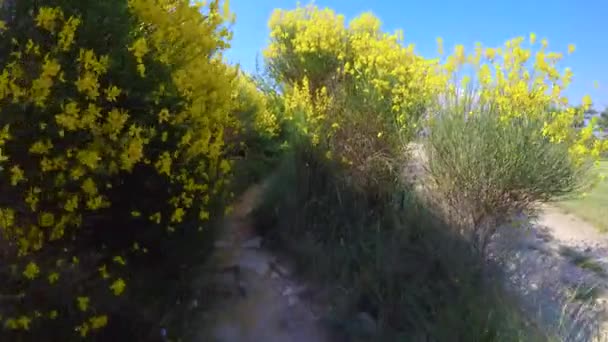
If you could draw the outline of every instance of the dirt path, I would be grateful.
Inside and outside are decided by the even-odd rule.
[[[581,219],[549,206],[544,206],[537,220],[532,221],[520,228],[504,227],[499,230],[489,247],[491,258],[499,264],[504,272],[508,290],[520,298],[524,309],[541,324],[558,335],[563,341],[608,341],[608,245],[608,237]]]
[[[212,309],[205,312],[201,317],[202,328],[195,341],[239,342],[312,342],[329,340],[319,320],[319,315],[314,314],[319,310],[300,296],[307,290],[306,285],[298,282],[292,273],[287,260],[281,259],[263,247],[263,240],[256,235],[249,217],[263,191],[263,186],[254,186],[247,191],[235,206],[233,212],[227,219],[210,264],[219,269],[215,277],[209,280],[209,274],[205,275],[198,286],[220,290],[218,294],[221,298]]]
[[[574,215],[566,213],[558,208],[548,206],[543,207],[543,213],[538,223],[542,226],[549,228],[554,238],[562,243],[574,246],[583,246],[586,248],[591,248],[604,249],[608,248],[608,234],[602,233],[596,228],[590,224]]]

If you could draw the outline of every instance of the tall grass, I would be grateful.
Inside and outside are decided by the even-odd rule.
[[[395,188],[393,197],[378,199],[353,189],[342,177],[340,167],[304,149],[296,148],[285,156],[269,187],[264,203],[255,213],[258,227],[276,248],[289,252],[295,259],[300,270],[320,285],[330,289],[337,331],[348,339],[391,341],[496,341],[544,340],[542,336],[526,325],[512,302],[503,296],[499,286],[483,277],[480,269],[481,261],[468,247],[468,243],[450,230],[406,188]],[[366,337],[359,332],[352,318],[362,311],[372,316],[378,324],[377,334]]]

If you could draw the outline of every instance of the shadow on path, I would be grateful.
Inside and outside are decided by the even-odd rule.
[[[306,285],[299,283],[294,276],[288,262],[273,254],[263,246],[263,241],[255,232],[250,216],[264,190],[264,186],[252,186],[240,199],[236,204],[233,211],[226,219],[218,240],[215,245],[215,251],[207,267],[215,270],[211,275],[207,272],[202,272],[201,279],[193,284],[209,296],[209,301],[214,303],[211,308],[200,314],[201,330],[193,338],[198,341],[241,342],[281,342],[285,341],[300,342],[327,341],[327,336],[317,313],[319,310],[302,298],[307,289]]]

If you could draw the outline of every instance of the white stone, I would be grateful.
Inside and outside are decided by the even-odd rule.
[[[287,288],[283,290],[282,295],[285,296],[289,296],[294,293],[293,289],[292,288],[288,286]]]
[[[273,267],[281,276],[286,277],[290,276],[292,273],[290,268],[283,265],[277,262],[274,262],[273,260]]]
[[[243,248],[260,248],[261,246],[262,238],[258,236],[256,236],[244,242],[241,246]]]
[[[259,275],[266,275],[270,268],[269,262],[269,258],[265,254],[258,252],[254,250],[249,250],[241,254],[239,260],[239,266],[245,269],[251,270],[255,272]]]
[[[300,285],[295,288],[294,287],[293,293],[297,295],[299,295],[306,291],[307,290],[307,286],[305,285]]]

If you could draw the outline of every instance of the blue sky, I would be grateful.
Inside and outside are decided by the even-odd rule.
[[[569,43],[576,44],[576,53],[565,57],[562,67],[570,67],[574,73],[574,80],[567,93],[572,103],[578,103],[585,94],[591,95],[596,107],[608,106],[608,25],[605,21],[608,17],[608,0],[590,0],[578,2],[571,0],[519,0],[497,1],[467,0],[454,1],[420,0],[416,1],[398,0],[316,0],[318,7],[329,7],[346,16],[347,21],[361,13],[370,11],[380,18],[386,31],[403,30],[406,44],[414,43],[418,53],[426,57],[436,57],[436,37],[443,37],[446,50],[460,43],[472,47],[476,41],[488,46],[502,45],[507,39],[519,36],[527,37],[530,32],[536,33],[539,38],[548,38],[550,48],[565,52]],[[232,46],[226,57],[231,63],[239,63],[246,71],[254,71],[256,55],[267,45],[268,34],[267,21],[274,8],[293,9],[298,3],[294,0],[231,0],[231,7],[237,18]],[[594,88],[594,81],[599,82],[599,88]]]

